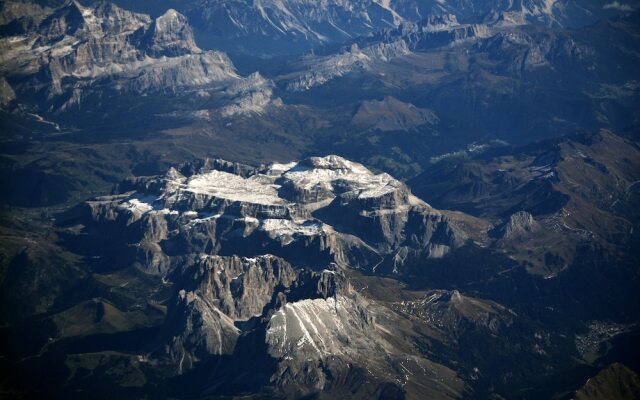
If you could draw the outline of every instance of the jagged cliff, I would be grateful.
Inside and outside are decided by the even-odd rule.
[[[172,168],[163,176],[132,179],[120,185],[118,194],[94,199],[77,208],[77,221],[85,226],[85,231],[99,235],[116,233],[127,242],[117,244],[125,254],[130,254],[129,262],[138,261],[150,272],[166,275],[184,262],[202,254],[237,255],[251,257],[267,253],[284,257],[297,265],[319,268],[331,262],[350,268],[373,270],[395,252],[409,248],[430,257],[441,257],[452,249],[464,244],[468,237],[462,225],[455,219],[434,209],[413,195],[405,185],[386,174],[374,174],[361,165],[336,156],[310,158],[296,163],[278,164],[256,169],[209,161],[200,166],[186,165],[179,169]]]
[[[2,91],[3,104],[15,98],[22,99],[37,95],[40,99],[38,106],[43,111],[58,113],[80,109],[87,102],[98,106],[110,96],[147,95],[157,93],[173,95],[196,94],[201,97],[216,96],[224,107],[220,112],[226,116],[252,112],[259,112],[271,102],[270,84],[257,73],[245,79],[239,75],[230,59],[223,52],[202,50],[196,44],[192,29],[185,16],[171,9],[154,19],[146,15],[125,10],[111,3],[102,2],[86,7],[72,0],[59,7],[39,9],[38,22],[26,24],[22,31],[14,32],[0,38],[0,47],[3,53],[0,59],[0,72],[3,78]]]

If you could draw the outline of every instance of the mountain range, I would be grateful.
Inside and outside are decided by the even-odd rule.
[[[390,0],[118,1],[7,0],[0,5],[0,362],[4,371],[0,394],[16,398],[319,398],[549,399],[635,398],[640,391],[638,363],[640,204],[639,88],[640,37],[637,3],[593,0],[443,1]]]
[[[199,38],[209,46],[233,52],[247,52],[253,54],[293,54],[321,45],[339,43],[361,36],[367,36],[384,29],[391,29],[405,23],[416,22],[434,15],[450,14],[466,22],[478,22],[498,20],[504,23],[573,26],[582,26],[608,15],[613,15],[626,5],[617,6],[601,1],[551,1],[539,0],[509,1],[427,1],[405,0],[358,0],[313,2],[302,0],[231,2],[215,0],[181,2],[165,0],[163,7],[173,7],[190,18],[198,28]],[[123,0],[117,2],[120,6],[152,14],[159,8],[154,2],[134,2]]]

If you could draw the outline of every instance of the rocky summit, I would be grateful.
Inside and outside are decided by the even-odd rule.
[[[222,112],[228,115],[246,111],[241,106],[259,111],[270,100],[271,92],[267,83],[257,74],[245,79],[238,74],[231,60],[223,52],[202,50],[196,45],[192,28],[184,16],[171,8],[156,18],[122,9],[112,3],[100,3],[86,7],[74,0],[54,9],[40,9],[40,23],[34,27],[28,27],[1,38],[3,52],[0,69],[13,82],[11,86],[4,85],[7,98],[14,90],[26,96],[41,96],[46,100],[40,105],[58,114],[78,109],[88,102],[104,102],[104,90],[121,95],[147,95],[155,93],[199,93],[198,97],[209,96],[208,91],[226,96],[230,108]]]
[[[318,269],[334,262],[344,268],[374,271],[381,266],[386,258],[410,249],[431,258],[439,258],[465,243],[469,238],[461,218],[434,209],[413,195],[407,186],[385,173],[376,174],[361,165],[337,156],[311,157],[299,162],[252,168],[219,160],[211,160],[170,169],[163,176],[134,178],[121,183],[114,195],[92,199],[77,207],[66,224],[79,224],[85,232],[105,237],[96,242],[109,243],[112,236],[132,239],[113,244],[119,247],[118,257],[121,262],[141,262],[148,272],[168,276],[188,259],[197,259],[201,254],[230,255],[253,257],[268,254],[283,257],[297,266]],[[125,261],[121,256],[126,253],[133,257]],[[87,240],[81,234],[77,240]]]
[[[409,187],[385,173],[375,174],[360,164],[333,155],[255,168],[214,159],[170,169],[162,176],[132,178],[121,183],[113,195],[92,199],[71,210],[64,223],[67,246],[86,252],[88,242],[102,244],[90,254],[99,260],[95,267],[111,269],[114,263],[137,264],[146,272],[159,275],[172,285],[166,323],[160,335],[160,343],[150,356],[172,377],[202,369],[214,357],[228,357],[241,374],[252,370],[242,365],[247,357],[271,364],[269,382],[260,376],[249,379],[248,386],[269,384],[270,390],[297,396],[329,390],[342,394],[349,379],[371,379],[370,393],[401,393],[400,384],[426,385],[430,391],[448,396],[464,388],[453,370],[412,353],[410,340],[401,348],[396,347],[393,322],[398,317],[389,310],[373,304],[356,289],[348,276],[355,271],[374,273],[407,249],[436,259],[465,244],[468,236],[460,219],[440,212],[411,194]],[[247,350],[245,341],[263,340]],[[216,384],[234,386],[223,377]]]

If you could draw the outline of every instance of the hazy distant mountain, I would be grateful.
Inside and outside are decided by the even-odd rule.
[[[163,2],[160,7],[172,7],[188,16],[197,28],[199,41],[209,47],[253,54],[292,54],[320,45],[339,43],[407,22],[419,21],[431,15],[453,14],[462,21],[474,23],[490,20],[497,20],[507,24],[530,24],[579,26],[594,22],[600,17],[628,11],[636,6],[623,4],[606,7],[607,1],[576,0],[472,1],[360,0],[334,1],[283,0],[238,1],[203,0],[177,1],[168,0]],[[154,14],[158,12],[158,3],[120,0],[116,2],[125,7]]]
[[[429,128],[429,135],[461,129],[476,137],[459,137],[459,132],[452,134],[452,143],[430,151],[451,150],[469,140],[491,137],[516,142],[521,138],[554,136],[577,129],[631,129],[637,107],[637,25],[635,16],[614,19],[578,29],[567,29],[552,25],[533,26],[526,22],[514,23],[491,19],[468,22],[454,14],[433,14],[414,22],[401,21],[397,27],[378,28],[369,36],[349,40],[344,48],[326,47],[316,55],[309,54],[280,61],[276,70],[257,71],[242,65],[248,76],[243,78],[229,58],[223,52],[202,50],[195,41],[190,21],[173,9],[153,18],[103,3],[88,8],[72,1],[58,7],[43,7],[27,2],[4,4],[7,34],[2,38],[3,108],[30,124],[36,114],[52,129],[90,129],[97,121],[88,115],[119,115],[151,123],[146,116],[160,116],[182,127],[190,121],[214,121],[218,116],[253,115],[287,129],[278,114],[301,104],[312,108],[295,109],[308,116],[323,115],[329,125],[340,125],[333,110],[327,113],[323,91],[346,91],[332,102],[344,110],[363,100],[369,101],[391,96],[433,112],[441,122],[437,129]],[[308,136],[324,136],[318,125],[302,127]],[[615,48],[600,37],[616,37]],[[75,112],[82,108],[88,118],[80,118]],[[537,112],[528,120],[524,118],[535,106]],[[129,113],[129,109],[147,109],[146,113]],[[424,142],[433,147],[432,138]],[[510,137],[513,131],[525,132]],[[453,119],[460,128],[451,127]],[[423,167],[425,160],[415,160]]]
[[[143,14],[136,14],[106,3],[93,7],[83,7],[74,1],[50,12],[37,28],[3,40],[4,49],[2,67],[3,74],[12,82],[12,89],[27,96],[37,96],[50,111],[64,111],[68,109],[82,107],[82,103],[93,96],[101,97],[108,91],[124,94],[176,93],[237,83],[240,79],[231,62],[224,53],[200,50],[195,43],[191,29],[185,17],[173,10],[169,10],[154,20]]]

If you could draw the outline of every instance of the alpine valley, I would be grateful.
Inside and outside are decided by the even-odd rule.
[[[148,0],[130,1],[4,0],[0,7],[0,397],[22,399],[636,399],[640,398],[640,68],[640,3],[633,1],[569,0]]]

